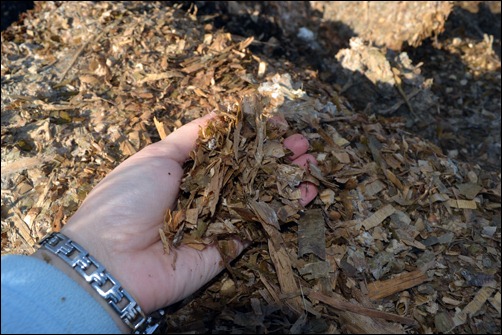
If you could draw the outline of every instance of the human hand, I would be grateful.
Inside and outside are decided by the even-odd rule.
[[[173,209],[177,200],[180,182],[183,175],[182,165],[189,156],[190,151],[194,148],[199,131],[214,114],[211,114],[191,122],[176,130],[163,140],[148,146],[123,162],[102,180],[89,194],[78,210],[64,227],[62,232],[83,247],[102,264],[136,300],[146,314],[181,300],[196,291],[220,272],[225,267],[216,246],[209,246],[201,251],[182,245],[177,248],[175,253],[166,254],[159,236],[159,228],[162,226],[166,209]],[[303,137],[293,137],[285,140],[284,145],[291,150],[294,164],[303,165],[307,160],[316,165],[315,158],[307,153],[308,141]],[[317,196],[317,188],[311,183],[301,183],[302,195],[301,204],[305,205]],[[236,256],[242,252],[244,244],[234,239]],[[171,266],[175,260],[177,267]]]

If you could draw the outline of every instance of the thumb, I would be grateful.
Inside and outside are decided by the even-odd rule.
[[[217,115],[213,112],[212,112],[202,117],[194,120],[184,125],[173,132],[161,141],[152,144],[134,155],[135,159],[156,156],[161,156],[172,160],[182,165],[189,157],[190,152],[194,149],[199,132],[201,128],[205,127],[209,120]]]

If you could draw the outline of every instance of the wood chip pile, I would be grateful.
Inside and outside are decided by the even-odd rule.
[[[372,40],[378,45],[385,45],[394,50],[400,50],[405,43],[414,46],[420,45],[426,37],[439,35],[444,29],[445,22],[452,10],[453,3],[445,1],[403,2],[384,1],[380,2],[339,2],[327,3],[323,1],[313,1],[313,10],[319,10],[323,13],[323,17],[329,20],[343,22],[359,36],[367,40]]]
[[[161,233],[168,253],[181,242],[199,249],[217,238],[225,250],[224,239],[235,234],[254,242],[226,271],[193,297],[171,307],[167,319],[169,332],[218,333],[345,333],[500,332],[500,173],[488,172],[478,166],[448,158],[437,146],[404,130],[404,119],[357,112],[334,88],[304,69],[298,69],[285,58],[275,59],[251,53],[250,46],[262,43],[215,29],[207,16],[197,14],[197,6],[186,10],[177,5],[149,2],[43,2],[19,24],[2,33],[2,253],[32,253],[37,240],[49,231],[61,229],[94,185],[126,158],[190,120],[214,111],[219,115],[201,135],[182,182],[178,207],[170,212]],[[301,133],[310,140],[310,152],[319,162],[306,170],[289,165],[281,141],[291,133]],[[320,195],[306,207],[299,206],[296,187],[303,179],[318,185]],[[279,131],[267,120],[278,113],[284,116],[290,128]]]

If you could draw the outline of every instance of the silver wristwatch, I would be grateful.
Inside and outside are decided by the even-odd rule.
[[[159,310],[147,317],[137,303],[130,294],[126,292],[120,284],[94,257],[90,256],[88,252],[78,244],[59,232],[53,232],[42,239],[39,244],[58,256],[80,274],[119,316],[124,323],[129,327],[134,334],[152,334],[159,328],[160,320],[164,319],[164,310]]]

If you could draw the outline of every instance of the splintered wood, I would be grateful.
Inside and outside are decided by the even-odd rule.
[[[266,288],[258,293],[271,304],[298,317],[307,312],[317,316],[329,306],[339,311],[339,318],[351,329],[367,333],[380,328],[392,333],[402,332],[402,325],[417,327],[421,317],[410,312],[423,304],[427,313],[435,314],[436,328],[445,329],[446,325],[460,326],[459,315],[454,319],[435,311],[435,304],[426,305],[419,299],[432,299],[420,294],[416,301],[410,291],[433,293],[427,283],[432,280],[429,270],[435,266],[434,254],[427,248],[451,242],[456,233],[430,234],[426,227],[440,216],[454,218],[456,209],[473,210],[479,208],[475,198],[483,189],[465,182],[453,188],[458,170],[433,147],[429,148],[418,139],[407,137],[399,140],[392,136],[385,138],[383,127],[364,118],[347,118],[347,124],[339,123],[337,128],[321,123],[323,105],[293,89],[288,76],[275,76],[272,81],[262,84],[258,90],[262,94],[249,96],[219,112],[200,133],[196,147],[186,165],[177,208],[168,212],[161,234],[167,253],[182,243],[200,250],[213,243],[219,246],[222,257],[233,276],[239,276],[227,264],[236,254],[227,242],[235,236],[260,246],[262,261],[258,266],[258,256],[245,257],[237,267],[257,272],[251,275]],[[310,144],[320,164],[311,164],[305,169],[289,164],[287,157],[290,153],[283,147],[282,140],[296,130],[308,133],[302,124],[312,125],[318,135],[310,137]],[[312,182],[319,187],[319,198],[306,208],[299,204],[300,194],[296,187],[303,181]],[[395,299],[395,313],[378,311],[375,304]],[[272,121],[277,113],[284,115],[293,131]],[[372,276],[366,284],[358,283],[356,278],[368,274]],[[319,116],[297,113],[312,107]],[[459,233],[461,228],[452,221],[448,229]],[[358,126],[364,129],[363,135],[350,131]],[[361,143],[365,143],[365,158],[360,157]],[[411,155],[404,147],[417,149],[417,155]],[[471,281],[482,282],[484,274],[480,274]],[[413,269],[407,262],[416,262]],[[351,295],[359,298],[346,301]],[[420,252],[418,260],[413,252]],[[445,296],[447,302],[456,301]]]
[[[378,281],[368,284],[369,297],[374,300],[383,298],[410,288],[421,284],[428,279],[427,275],[419,270],[401,274],[391,279],[383,281]]]
[[[268,238],[270,256],[277,272],[278,281],[283,294],[294,294],[287,304],[299,314],[303,308],[301,300],[298,296],[299,290],[284,239],[280,232],[280,225],[298,219],[298,211],[303,208],[298,201],[300,194],[297,188],[306,171],[298,166],[289,164],[286,159],[287,153],[281,142],[281,134],[275,133],[275,139],[266,139],[268,118],[263,111],[263,102],[256,98],[249,98],[242,101],[242,106],[236,105],[233,113],[223,112],[210,121],[207,127],[201,129],[196,148],[191,154],[191,160],[186,167],[187,172],[180,187],[182,191],[176,208],[173,212],[168,211],[164,227],[160,232],[166,253],[181,243],[199,249],[209,244],[217,242],[224,260],[232,260],[236,254],[224,254],[229,250],[223,247],[228,239],[238,236],[242,241],[255,242]],[[277,212],[283,213],[279,219]]]
[[[409,325],[416,325],[416,321],[412,319],[405,317],[372,309],[369,309],[357,304],[350,303],[339,297],[338,298],[326,296],[318,292],[311,292],[308,296],[321,301],[336,309],[344,311],[349,311],[354,313],[368,316],[397,322]]]
[[[2,241],[2,253],[32,254],[36,241],[50,231],[60,230],[95,185],[126,158],[186,123],[213,110],[217,115],[201,134],[190,161],[185,164],[178,205],[167,213],[159,231],[166,253],[174,253],[181,244],[200,250],[215,242],[228,268],[185,304],[174,306],[168,314],[169,332],[180,333],[500,333],[500,239],[501,175],[485,169],[498,159],[500,100],[500,74],[487,69],[501,69],[494,48],[498,41],[487,35],[483,42],[461,38],[440,38],[442,53],[429,46],[441,61],[424,58],[423,67],[405,53],[389,53],[362,39],[340,40],[334,18],[350,13],[365,26],[353,4],[311,2],[312,8],[291,2],[64,2],[40,1],[14,25],[2,32]],[[309,153],[318,161],[304,169],[290,163],[282,140],[298,132],[310,141]],[[438,33],[452,4],[429,2],[424,6],[442,17],[426,17]],[[303,208],[297,186],[305,180],[316,185],[320,195]],[[236,236],[251,242],[247,249],[229,265],[236,252],[231,239]],[[431,34],[419,27],[403,39],[412,44]],[[443,153],[438,146],[412,133],[416,128],[419,134],[431,134],[439,146],[458,149]],[[315,40],[298,40],[298,27],[313,29]],[[461,161],[473,153],[479,154],[479,165]],[[418,17],[416,11],[406,11],[402,1],[397,12]],[[453,94],[444,95],[442,83],[453,84]],[[310,15],[311,9],[320,9],[324,19],[319,26],[319,15]],[[440,84],[424,75],[433,70]],[[464,72],[460,57],[473,72]],[[287,122],[270,122],[282,115]],[[414,115],[416,119],[396,115]]]
[[[242,106],[236,104],[234,112],[223,112],[210,121],[206,128],[201,129],[196,148],[191,154],[191,158],[186,167],[187,173],[181,182],[181,193],[177,208],[168,216],[163,230],[166,236],[178,237],[171,243],[176,246],[181,243],[197,248],[237,235],[243,240],[253,241],[264,236],[263,232],[272,240],[277,249],[281,242],[274,233],[280,229],[280,224],[294,221],[300,216],[296,213],[302,208],[297,201],[301,195],[296,188],[304,177],[305,171],[302,167],[289,164],[286,159],[286,151],[282,145],[280,136],[272,140],[266,138],[267,118],[263,113],[262,103],[256,99],[245,99]],[[283,214],[278,218],[277,211]]]

